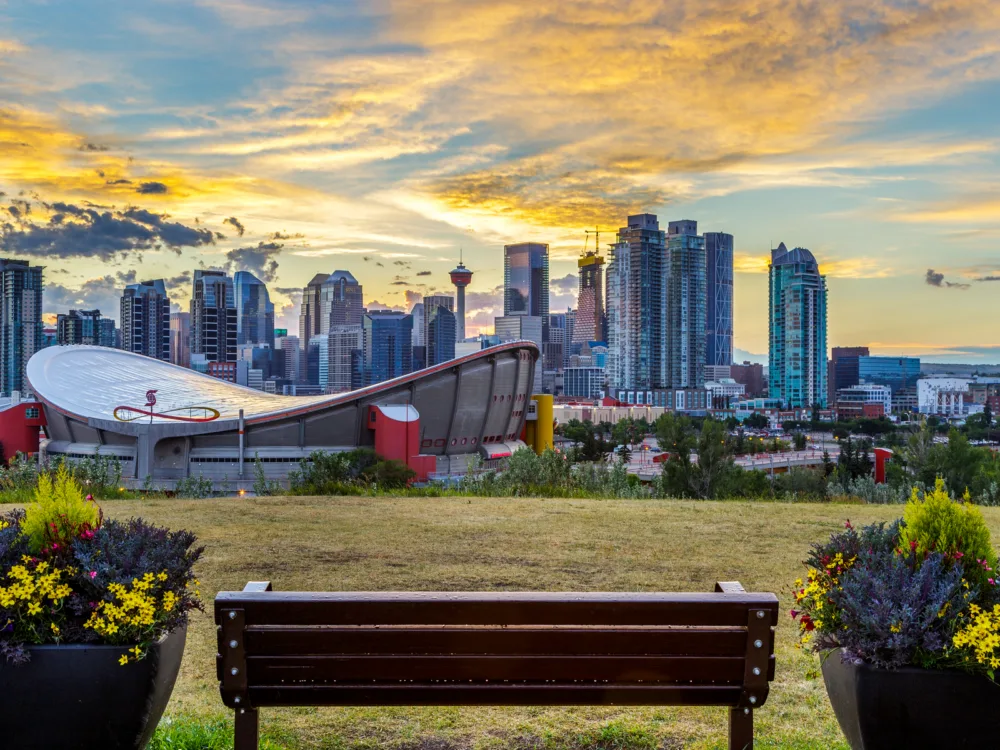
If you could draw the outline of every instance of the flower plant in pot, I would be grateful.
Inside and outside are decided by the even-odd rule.
[[[849,523],[826,543],[815,545],[805,563],[808,569],[805,580],[796,580],[792,617],[799,621],[800,645],[820,654],[826,687],[837,719],[853,750],[995,747],[1000,739],[1000,686],[994,682],[1000,670],[1000,578],[996,578],[997,558],[982,513],[972,504],[952,500],[941,481],[922,498],[915,490],[901,520],[856,528]]]
[[[183,653],[189,612],[202,607],[193,568],[202,553],[191,532],[171,532],[140,520],[106,520],[91,496],[85,496],[64,466],[53,476],[41,473],[32,504],[0,516],[0,721],[4,746],[22,750],[72,748],[145,748],[169,700]]]

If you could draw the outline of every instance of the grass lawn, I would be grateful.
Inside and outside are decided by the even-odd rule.
[[[194,530],[207,548],[199,573],[208,611],[216,590],[240,590],[248,580],[271,580],[277,590],[412,590],[711,591],[716,580],[740,580],[748,590],[777,592],[787,612],[791,604],[789,593],[809,544],[842,527],[845,517],[858,524],[900,516],[901,507],[733,502],[482,499],[304,498],[249,499],[114,501],[104,504],[105,515],[121,518],[139,514],[158,524]],[[409,750],[449,750],[453,748],[725,748],[725,710],[721,708],[372,708],[262,710],[263,729],[275,748],[405,748]],[[766,705],[756,715],[758,747],[826,750],[846,747],[829,706],[816,658],[795,650],[795,624],[783,618],[778,631],[777,677]],[[166,736],[192,718],[204,723],[200,731],[218,738],[228,729],[214,676],[215,632],[210,613],[194,618],[181,672],[159,746],[179,747]],[[1000,508],[983,510],[995,535],[1000,534]],[[205,739],[183,747],[216,747],[215,740]]]

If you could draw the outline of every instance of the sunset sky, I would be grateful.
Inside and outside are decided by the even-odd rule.
[[[421,0],[297,2],[290,0],[154,0],[135,2],[0,0],[0,241],[1,254],[46,265],[46,313],[95,306],[117,318],[118,292],[127,281],[164,277],[180,309],[187,309],[191,272],[200,266],[251,270],[268,282],[282,323],[296,330],[300,288],[316,273],[346,268],[363,283],[368,305],[406,307],[420,294],[449,290],[448,273],[460,255],[475,273],[469,296],[470,331],[490,330],[501,303],[503,243],[532,240],[551,243],[552,311],[575,305],[576,263],[588,228],[601,227],[604,246],[629,213],[654,212],[661,220],[696,219],[701,231],[730,231],[736,242],[736,347],[760,355],[767,350],[767,257],[777,243],[811,248],[829,277],[829,342],[954,361],[1000,361],[1000,3],[990,0],[596,0],[576,2]]]

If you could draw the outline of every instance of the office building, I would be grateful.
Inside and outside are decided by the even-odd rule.
[[[170,313],[169,320],[170,350],[170,361],[176,365],[187,368],[191,367],[191,354],[190,350],[191,336],[190,322],[191,317],[189,312]],[[125,348],[124,342],[122,348]]]
[[[316,274],[303,290],[303,295],[300,309],[299,330],[299,341],[303,359],[302,371],[305,372],[305,355],[309,342],[313,336],[319,335],[323,331],[321,309],[321,292],[324,284],[329,278],[329,274]]]
[[[708,396],[710,408],[718,410],[729,409],[733,404],[744,400],[746,396],[745,386],[731,378],[721,378],[723,379],[706,381],[705,386]]]
[[[704,235],[706,264],[706,366],[728,366],[733,364],[733,300],[734,278],[734,235],[707,231]]]
[[[744,386],[746,395],[751,398],[761,398],[767,395],[767,382],[765,377],[763,364],[745,361],[741,364],[734,364],[730,369],[731,378]]]
[[[455,310],[456,318],[456,333],[457,341],[462,341],[466,338],[465,315],[465,289],[471,282],[473,273],[460,261],[459,265],[449,273],[452,283],[456,288],[456,306]]]
[[[663,370],[662,382],[669,388],[701,388],[705,382],[706,346],[706,262],[704,238],[697,234],[697,223],[689,220],[668,222],[667,251],[665,270],[665,331],[666,357],[662,364]]]
[[[628,225],[618,231],[607,273],[608,342],[609,347],[608,378],[610,388],[626,390],[651,390],[665,385],[665,353],[664,286],[666,246],[666,235],[659,227],[657,216],[650,214],[628,216]]]
[[[275,374],[282,379],[292,383],[301,383],[301,354],[300,341],[298,336],[275,336]]]
[[[414,347],[421,347],[425,346],[425,333],[424,302],[417,302],[412,307],[410,313],[413,320],[413,337],[412,339]]]
[[[239,346],[247,344],[262,344],[273,349],[275,336],[274,327],[274,306],[270,299],[266,285],[253,274],[246,271],[239,271],[234,276],[234,287],[237,312],[237,341]]]
[[[548,340],[541,345],[542,353],[543,371],[554,371],[563,369],[570,343],[567,337],[567,313],[556,313],[549,316],[548,335]]]
[[[166,361],[171,361],[171,323],[170,302],[163,279],[156,279],[128,285],[124,288],[120,302],[121,346],[123,350]]]
[[[589,252],[578,259],[579,287],[575,321],[571,338],[566,341],[568,350],[572,344],[586,344],[593,341],[604,341],[605,314],[604,303],[604,258],[594,252]]]
[[[432,295],[423,297],[425,367],[430,367],[455,358],[456,324],[454,312],[454,298],[444,295]]]
[[[402,312],[383,310],[385,311],[370,311],[364,316],[363,329],[363,359],[364,385],[374,385],[410,373],[412,369],[412,341],[413,319],[410,315]]]
[[[605,372],[603,368],[591,366],[572,366],[565,368],[563,375],[563,396],[586,399],[595,399],[600,397],[604,391]]]
[[[504,317],[520,315],[537,317],[543,320],[543,335],[547,334],[547,327],[549,311],[549,248],[547,244],[529,242],[507,245],[504,249]]]
[[[572,355],[580,352],[585,347],[591,342],[582,343],[574,341],[576,326],[577,311],[569,307],[565,314],[564,353],[563,367],[569,366],[569,359]]]
[[[191,355],[203,355],[206,362],[235,362],[237,358],[237,315],[233,281],[225,272],[218,270],[199,270],[194,271],[193,294],[190,304],[191,320]]]
[[[349,271],[337,270],[326,279],[322,286],[320,296],[321,332],[326,334],[332,327],[345,326],[360,326],[364,315],[363,288]]]
[[[314,342],[325,350],[325,356],[321,352],[315,380],[310,379],[310,383],[322,386],[326,393],[340,393],[357,389],[363,386],[364,329],[362,324],[332,326],[327,335],[314,338]],[[312,341],[309,345],[314,348]]]
[[[83,345],[115,347],[115,335],[114,320],[110,321],[110,328],[101,324],[108,319],[103,318],[100,310],[71,310],[67,313],[61,313],[57,315],[56,329],[56,345]]]
[[[817,262],[809,250],[800,247],[788,252],[783,242],[773,253],[769,267],[769,396],[782,402],[787,408],[827,407],[827,296],[826,277],[820,274]]]
[[[892,406],[892,391],[888,386],[875,384],[862,383],[838,390],[835,404],[838,420],[866,419],[877,419],[890,413]]]
[[[837,391],[855,386],[860,382],[859,365],[859,359],[870,354],[869,347],[832,347],[828,367],[828,381],[829,403],[835,403]]]
[[[495,318],[495,335],[500,343],[519,341],[533,341],[541,350],[544,327],[542,319],[536,316],[515,315]],[[532,389],[532,393],[543,393],[543,363],[540,357],[535,370],[535,378]]]
[[[15,390],[27,396],[29,388],[25,375],[25,370],[28,360],[43,347],[42,294],[43,285],[42,266],[31,266],[29,262],[9,259],[0,259],[0,395],[10,396]]]
[[[860,356],[858,360],[858,373],[859,383],[889,386],[892,396],[892,409],[900,411],[916,411],[919,407],[917,389],[917,385],[921,372],[921,363],[918,357]]]

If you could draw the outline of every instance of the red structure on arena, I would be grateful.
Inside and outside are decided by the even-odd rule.
[[[416,473],[415,481],[427,481],[429,474],[436,470],[436,458],[431,455],[420,455],[420,425],[418,412],[412,405],[395,404],[391,405],[373,405],[369,407],[368,427],[375,432],[374,451],[385,459],[396,460],[405,464]]]
[[[46,426],[44,414],[40,404],[35,401],[21,401],[0,406],[0,452],[4,464],[8,463],[18,452],[30,456],[38,452],[40,441],[40,430]]]

